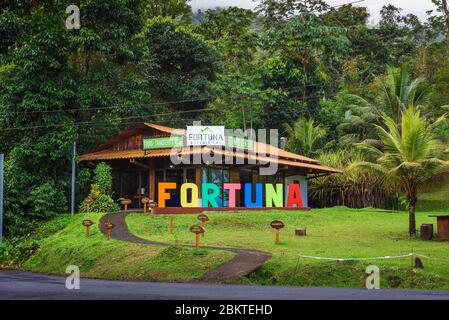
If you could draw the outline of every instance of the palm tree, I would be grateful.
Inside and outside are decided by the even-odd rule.
[[[426,118],[421,116],[419,108],[409,107],[401,113],[401,120],[399,125],[394,119],[386,114],[382,115],[384,126],[375,125],[382,146],[366,142],[359,145],[370,154],[374,156],[374,161],[370,163],[366,162],[361,162],[355,165],[370,168],[384,174],[390,179],[398,184],[406,195],[409,211],[409,233],[411,236],[416,234],[415,209],[418,199],[418,194],[425,184],[429,182],[438,175],[449,169],[449,161],[446,161],[446,152],[441,142],[436,139],[435,128],[446,119],[445,115],[441,117],[433,123],[428,124]]]
[[[297,153],[301,154],[305,156],[312,156],[316,151],[318,149],[323,138],[326,134],[326,129],[319,125],[314,125],[314,119],[305,120],[307,119],[298,119],[292,126],[288,124],[284,125],[288,134],[288,138],[286,146],[288,150]]]
[[[412,79],[410,68],[406,63],[397,68],[388,66],[386,75],[377,79],[378,83],[374,99],[370,100],[357,95],[348,95],[348,100],[354,101],[348,107],[345,120],[338,128],[349,134],[348,137],[355,136],[360,141],[370,138],[373,133],[372,128],[372,123],[380,124],[379,121],[384,113],[391,117],[396,124],[400,124],[400,116],[407,106],[424,106],[430,103],[431,93],[430,87],[425,83],[425,79],[420,77]]]

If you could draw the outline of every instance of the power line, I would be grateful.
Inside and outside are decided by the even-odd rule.
[[[52,110],[41,110],[19,111],[8,111],[0,112],[1,115],[30,114],[50,113],[65,112],[85,111],[86,112],[100,110],[106,110],[123,107],[124,106],[115,105],[113,106],[104,107],[86,108],[72,108]],[[220,97],[206,97],[202,98],[192,99],[177,100],[162,102],[153,102],[145,104],[144,106],[151,106],[177,104],[192,102],[196,102],[207,101],[218,98]],[[282,88],[283,87],[277,88],[267,88],[263,90],[271,89],[280,90],[288,90],[293,89],[304,88],[304,85],[294,86]],[[320,86],[323,84],[307,84],[305,87],[315,87]]]
[[[358,0],[350,2],[347,3],[334,6],[331,6],[331,8],[338,8],[344,6],[350,5],[358,3],[364,2],[367,0]]]
[[[186,113],[202,111],[207,110],[204,108],[201,109],[187,110],[184,111],[160,113],[159,114],[145,115],[134,116],[124,117],[120,117],[114,118],[111,122],[115,120],[127,120],[146,117],[148,118],[160,116],[167,116],[175,114],[182,114]],[[55,128],[60,127],[65,125],[61,124],[50,124],[48,125],[41,125],[25,127],[12,127],[0,129],[0,132],[16,130],[40,129],[47,128]],[[74,124],[78,126],[80,125],[93,124],[98,123],[95,121],[83,121],[79,122],[75,122]],[[142,124],[142,121],[138,122]],[[106,122],[109,123],[110,126],[110,122]]]
[[[104,122],[109,125],[115,120],[119,121],[124,120],[129,120],[143,118],[152,118],[160,116],[171,116],[175,114],[183,114],[208,110],[211,110],[207,108],[203,108],[199,109],[187,110],[169,112],[156,114],[142,115],[135,115],[124,117],[118,117],[111,120],[111,122]],[[0,129],[0,132],[4,132],[18,130],[44,129],[49,128],[56,128],[64,126],[63,124],[50,124],[48,125],[42,125],[23,127],[12,127]],[[95,121],[82,121],[73,123],[77,126],[94,125],[98,123]],[[306,97],[305,101],[306,100],[322,98],[322,95],[312,96]],[[141,123],[145,120],[134,122],[137,123]],[[177,121],[179,119],[172,119],[173,121]],[[301,103],[303,100],[301,98]],[[119,124],[124,124],[120,122]]]

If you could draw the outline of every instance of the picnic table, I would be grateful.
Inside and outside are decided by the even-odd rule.
[[[441,241],[449,240],[449,215],[429,215],[429,217],[436,217],[437,219],[438,239]]]

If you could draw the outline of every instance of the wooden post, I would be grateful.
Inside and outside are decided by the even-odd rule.
[[[144,213],[148,212],[147,211],[147,204],[148,203],[144,202]]]
[[[173,233],[174,226],[173,223],[173,218],[171,215],[169,219],[170,223],[170,233],[174,234]]]
[[[201,186],[202,182],[201,177],[201,167],[195,167],[195,184],[197,185],[198,189],[198,195],[200,199],[202,197],[201,192]]]
[[[204,232],[204,229],[202,227],[198,225],[195,225],[190,228],[191,233],[192,232],[195,233],[195,246],[197,250],[199,247],[199,234]]]
[[[89,229],[92,224],[93,226],[93,222],[91,220],[87,219],[83,220],[82,224],[86,229],[86,237],[87,239],[90,235],[90,229]]]
[[[90,207],[92,200],[90,198],[86,198],[85,202],[86,206],[86,212],[90,212]]]
[[[155,201],[156,201],[155,196],[155,168],[152,160],[151,165],[151,166],[149,170],[149,196],[150,200]]]
[[[273,220],[275,221],[272,221],[270,225],[271,225],[272,228],[276,229],[276,233],[275,244],[279,244],[279,235],[280,231],[279,230],[283,228],[285,226],[283,222],[278,220]]]
[[[199,249],[199,233],[196,233],[195,236],[196,241],[195,244],[196,249]]]
[[[203,230],[202,235],[203,238],[204,236],[204,234],[206,221],[210,221],[209,220],[208,216],[204,214],[199,214],[197,218],[201,221],[201,226]]]
[[[106,227],[106,234],[107,240],[110,240],[111,233],[111,229],[114,228],[114,224],[110,223],[112,222],[107,221],[104,224],[105,229]]]

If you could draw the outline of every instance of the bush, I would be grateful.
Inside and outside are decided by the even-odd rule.
[[[91,211],[94,212],[114,212],[119,211],[119,207],[109,195],[104,194],[100,194],[98,198],[94,201],[91,204]]]
[[[94,173],[94,182],[91,186],[90,194],[89,194],[88,198],[83,201],[79,208],[81,212],[87,212],[86,200],[90,199],[91,202],[90,207],[90,212],[114,212],[119,211],[119,207],[114,201],[111,197],[112,182],[112,178],[111,167],[105,163],[101,161],[96,167]]]
[[[32,189],[29,198],[29,202],[31,206],[32,215],[41,218],[48,218],[53,216],[59,212],[63,212],[67,211],[67,200],[63,192],[59,189],[57,187],[54,182],[46,182]]]
[[[104,194],[108,194],[110,195],[112,187],[112,178],[111,167],[105,163],[101,161],[96,167],[94,173],[94,183],[98,186],[100,193]]]
[[[1,243],[0,244],[0,262],[4,262],[9,260],[12,255],[14,255],[14,248],[7,242],[3,242]]]
[[[91,184],[91,191],[87,199],[80,205],[79,210],[82,212],[87,212],[86,200],[89,199],[91,200],[90,209],[91,212],[114,212],[119,211],[119,207],[110,196],[101,192],[100,187],[96,184]]]

